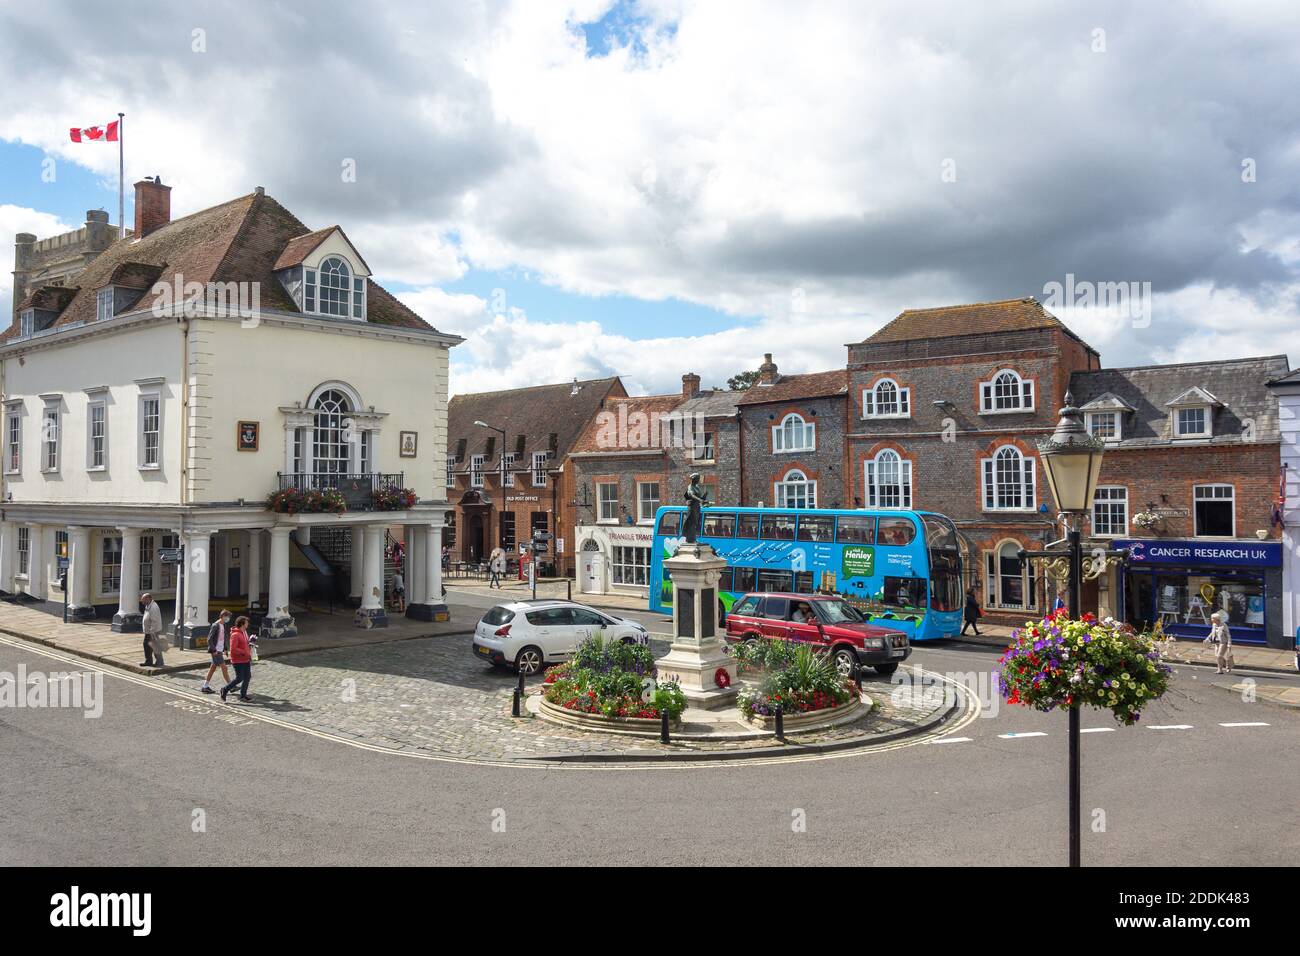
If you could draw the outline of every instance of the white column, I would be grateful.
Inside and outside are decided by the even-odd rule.
[[[350,601],[359,607],[361,603],[364,577],[364,526],[354,524],[351,528],[351,554],[349,592]]]
[[[425,572],[427,537],[419,532],[419,526],[406,524],[403,528],[406,551],[405,581],[408,593],[408,606],[426,603]]]
[[[68,529],[70,566],[68,574],[69,598],[69,618],[76,620],[86,620],[94,617],[94,608],[91,602],[91,569],[92,561],[90,528],[71,525]],[[34,525],[29,536],[32,550],[29,564],[30,582],[33,594],[42,600],[46,595],[44,560],[41,546],[44,528]]]
[[[311,542],[311,527],[305,525],[298,528],[296,534],[298,543],[303,546],[310,546]]]
[[[9,593],[14,593],[15,589],[14,575],[17,568],[17,524],[12,521],[0,522],[0,592]]]
[[[184,560],[181,565],[173,566],[174,613],[172,623],[169,633],[178,639],[183,625],[183,609],[179,585],[185,570]],[[176,536],[176,540],[183,549],[186,542],[182,529],[172,528],[169,532]]]
[[[387,618],[383,605],[383,585],[385,526],[381,524],[364,525],[364,554],[362,600],[354,619],[357,627],[370,628],[387,626]]]
[[[428,557],[424,567],[426,603],[435,607],[443,607],[442,586],[442,523],[427,525],[425,529],[425,551]]]
[[[140,554],[141,530],[135,528],[119,527],[122,538],[119,608],[113,619],[111,628],[114,632],[127,633],[140,632],[142,616],[140,610]]]
[[[261,595],[261,529],[254,528],[249,530],[247,534],[246,559],[243,563],[246,585],[246,590],[249,596],[250,607],[258,605]]]
[[[269,559],[268,604],[267,613],[260,631],[261,637],[272,638],[292,637],[297,634],[296,624],[289,612],[289,542],[290,528],[286,526],[273,526],[270,530],[271,541]]]
[[[185,545],[184,588],[184,612],[182,635],[205,639],[210,624],[209,611],[211,565],[211,532],[191,532],[186,535]]]

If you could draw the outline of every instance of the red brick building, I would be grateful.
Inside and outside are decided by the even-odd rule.
[[[1052,432],[1071,375],[1101,367],[1098,353],[1032,298],[906,311],[865,340],[848,346],[850,420],[847,437],[851,496],[855,506],[915,508],[940,512],[953,518],[962,538],[966,573],[990,616],[1014,622],[1041,609],[1048,599],[1042,581],[1015,556],[1021,548],[1038,548],[1055,536],[1054,516],[1034,441]]]

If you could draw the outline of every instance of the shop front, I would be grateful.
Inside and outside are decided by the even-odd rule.
[[[1203,639],[1208,635],[1211,614],[1218,610],[1230,628],[1235,643],[1290,647],[1282,632],[1282,546],[1277,541],[1115,540],[1114,547],[1130,548],[1129,563],[1119,571],[1120,616],[1136,627],[1153,627],[1158,621],[1165,632],[1186,639]]]
[[[578,543],[577,572],[579,590],[586,594],[623,594],[647,596],[653,534],[653,527],[609,525],[578,525],[575,536]]]

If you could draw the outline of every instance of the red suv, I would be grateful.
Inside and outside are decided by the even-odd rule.
[[[855,666],[870,666],[883,676],[892,675],[911,652],[909,639],[904,632],[868,623],[857,609],[842,598],[834,595],[803,595],[791,593],[750,593],[734,603],[726,618],[726,640],[735,643],[762,638],[776,638],[806,643],[829,652],[841,673],[850,674]]]

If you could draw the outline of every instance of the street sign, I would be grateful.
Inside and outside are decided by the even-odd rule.
[[[546,554],[549,550],[549,546],[548,542],[539,539],[534,542],[534,551],[539,554]]]
[[[547,541],[552,539],[556,536],[551,532],[539,531],[534,534],[534,540],[543,541]]]
[[[165,564],[181,564],[184,560],[184,548],[162,548],[158,549],[159,560]]]

